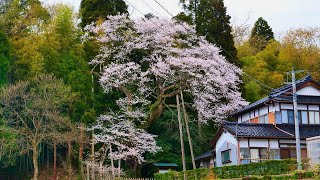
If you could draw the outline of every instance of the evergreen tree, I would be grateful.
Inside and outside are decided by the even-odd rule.
[[[92,22],[94,22],[99,19],[105,19],[110,15],[115,15],[125,13],[127,13],[127,7],[126,3],[122,0],[83,0],[81,1],[80,10],[82,22],[80,24],[82,28],[91,23]]]
[[[251,45],[256,47],[260,50],[263,50],[266,46],[269,40],[274,39],[274,34],[271,27],[268,25],[267,21],[260,17],[255,23],[253,28],[251,32],[250,40],[249,41]]]
[[[222,51],[221,54],[225,56],[230,63],[235,63],[235,59],[237,55],[237,52],[234,43],[233,37],[231,33],[232,30],[230,24],[230,20],[231,16],[227,15],[226,8],[224,4],[223,0],[181,0],[186,10],[194,20],[194,24],[196,25],[196,30],[198,34],[202,36],[206,36],[206,39],[210,42],[220,47]]]
[[[9,42],[7,36],[3,31],[1,25],[0,26],[0,87],[8,82],[8,78],[10,63],[10,49]]]

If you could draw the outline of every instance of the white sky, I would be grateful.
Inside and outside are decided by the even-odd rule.
[[[228,13],[232,17],[231,21],[241,25],[249,16],[249,23],[252,24],[260,17],[266,19],[269,24],[273,29],[273,31],[277,34],[291,28],[306,27],[320,27],[320,0],[248,0],[224,0]],[[153,0],[126,0],[142,12],[143,14],[152,13],[158,16],[170,17],[170,15],[166,12]],[[174,15],[182,11],[180,6],[179,8],[179,0],[156,0],[159,2],[170,12]],[[51,4],[52,3],[62,2],[73,6],[78,11],[81,0],[42,0],[43,2]],[[136,10],[129,5],[129,13],[134,17],[142,17],[141,13]]]

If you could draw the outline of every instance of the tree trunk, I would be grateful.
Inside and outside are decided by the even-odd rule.
[[[192,139],[190,133],[188,118],[188,116],[185,108],[183,94],[184,93],[180,92],[181,96],[182,106],[184,117],[186,128],[186,130],[188,138],[189,145],[191,156],[192,161],[193,169],[196,169],[196,166],[194,157],[193,148]]]
[[[55,140],[54,143],[54,148],[53,146],[54,155],[53,162],[54,160],[53,164],[54,168],[53,166],[53,179],[56,180],[57,178],[57,167],[55,166],[57,166],[56,162],[57,158],[57,144]]]
[[[118,179],[120,179],[120,178],[121,172],[120,174],[121,168],[121,159],[119,159],[118,162]]]
[[[112,172],[112,176],[113,180],[115,179],[115,172],[114,163],[112,155],[112,149],[111,144],[109,148],[110,152],[109,151],[110,155],[111,164]]]
[[[203,134],[202,131],[202,125],[200,121],[198,121],[198,134],[200,138],[204,137],[201,135]]]
[[[177,107],[178,115],[179,131],[180,135],[181,151],[182,158],[182,162],[184,174],[184,180],[186,180],[186,172],[185,174],[186,169],[185,156],[184,148],[183,135],[182,125],[181,118],[180,105],[179,100],[179,96],[177,93],[176,98]]]
[[[72,175],[72,171],[71,158],[71,152],[72,150],[71,141],[68,141],[68,177],[69,175],[68,179],[70,180]]]
[[[86,163],[87,175],[87,180],[90,180],[90,167],[88,162]]]
[[[38,178],[38,172],[39,174],[38,167],[38,155],[37,148],[37,144],[35,140],[34,139],[32,143],[33,153],[33,161],[34,171],[33,180],[37,180]]]
[[[80,138],[79,153],[79,160],[80,164],[81,178],[84,178],[84,174],[83,163],[83,138],[84,134],[83,136],[84,132],[83,133],[84,129],[83,125],[81,125],[80,130]]]
[[[95,152],[94,141],[95,143],[94,138],[94,130],[92,130],[92,138],[91,153],[91,160],[93,165],[92,168],[92,179],[94,180],[95,178],[95,165],[94,167],[95,161]]]

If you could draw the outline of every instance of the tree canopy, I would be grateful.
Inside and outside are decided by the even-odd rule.
[[[125,13],[127,13],[127,7],[126,3],[122,0],[82,0],[81,3],[80,7],[81,21],[81,25],[83,28],[87,25],[92,24],[90,23],[95,22],[100,19],[101,20],[105,20],[110,15],[115,15]]]
[[[193,17],[193,22],[196,27],[197,35],[205,36],[207,41],[221,48],[221,54],[226,57],[229,62],[239,65],[239,63],[236,63],[235,59],[237,56],[237,51],[235,47],[233,37],[231,33],[232,29],[230,25],[230,19],[231,17],[227,14],[227,10],[224,4],[223,0],[182,0],[184,6],[187,11],[190,15],[189,16]],[[188,17],[187,15],[184,19]]]
[[[266,47],[267,43],[271,40],[274,39],[274,34],[271,27],[268,24],[266,20],[265,20],[261,17],[259,17],[257,21],[255,23],[253,28],[251,32],[250,41],[249,41],[252,46],[257,46],[258,49],[261,50]]]

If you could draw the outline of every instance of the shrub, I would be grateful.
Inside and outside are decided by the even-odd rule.
[[[170,171],[167,173],[158,173],[154,174],[154,179],[157,180],[183,180],[184,178],[184,172],[182,171],[180,172]],[[185,171],[186,176],[188,180],[200,180],[205,179],[208,175],[209,170],[205,168],[198,168],[200,169],[190,170]]]
[[[217,167],[213,168],[214,173],[217,178],[240,178],[248,176],[261,176],[272,175],[287,174],[295,170],[296,166],[296,160],[294,159],[287,159],[283,160],[272,160],[259,163],[255,163],[239,165],[227,166],[221,167]]]
[[[157,180],[171,180],[175,179],[176,175],[176,172],[172,171],[170,171],[166,173],[158,173],[154,174],[154,179]]]

